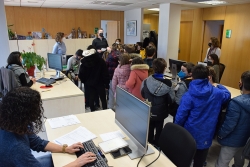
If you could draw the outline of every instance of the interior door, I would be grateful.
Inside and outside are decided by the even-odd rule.
[[[182,21],[180,24],[180,29],[179,46],[179,50],[178,59],[181,60],[189,62],[190,58],[191,43],[192,35],[192,30],[193,22],[191,21]]]
[[[112,45],[118,37],[119,39],[120,37],[119,22],[117,21],[108,21],[107,24],[107,39],[109,46],[113,46]]]

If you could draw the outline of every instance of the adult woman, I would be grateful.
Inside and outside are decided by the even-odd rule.
[[[7,68],[13,71],[16,77],[16,80],[18,84],[18,86],[26,86],[31,87],[36,81],[35,77],[30,79],[28,75],[22,65],[22,60],[21,53],[19,52],[12,52],[9,56],[7,60],[8,66],[7,64]]]
[[[219,48],[220,44],[220,43],[217,38],[213,37],[211,37],[209,42],[208,44],[209,48],[208,48],[206,56],[204,60],[204,62],[207,62],[208,60],[209,55],[214,54],[216,54],[218,57],[219,59],[221,54],[221,49]]]
[[[83,147],[82,143],[77,143],[70,146],[65,145],[61,146],[45,140],[43,140],[38,136],[36,135],[42,128],[43,121],[42,120],[44,117],[41,97],[39,92],[26,87],[18,87],[9,92],[3,99],[0,108],[0,146],[1,166],[15,166],[22,167],[26,166],[33,167],[41,167],[45,166],[48,167],[53,166],[51,156],[46,157],[41,160],[35,158],[32,154],[30,150],[31,149],[35,151],[48,151],[56,153],[62,152],[73,153],[80,150],[78,149]],[[64,167],[82,166],[97,159],[96,156],[92,153],[87,152],[78,158],[74,161]]]
[[[52,53],[54,54],[58,54],[65,55],[66,53],[66,46],[64,42],[62,40],[63,36],[62,33],[57,33],[55,39],[56,42],[54,46],[53,47]]]
[[[209,66],[213,67],[216,74],[215,83],[219,83],[220,70],[219,65],[219,60],[217,55],[215,54],[211,54],[210,56],[209,54],[208,61],[208,66]]]

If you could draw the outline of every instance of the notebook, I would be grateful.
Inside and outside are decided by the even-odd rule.
[[[101,148],[104,153],[109,153],[109,152],[117,150],[124,147],[128,146],[128,143],[124,140],[122,138],[118,137],[119,138],[115,138],[104,142],[99,143],[100,148]]]

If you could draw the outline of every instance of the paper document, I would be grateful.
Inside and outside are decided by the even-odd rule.
[[[103,142],[99,143],[100,148],[101,148],[104,153],[108,153],[112,151],[114,151],[120,148],[126,147],[128,144],[125,140],[119,137],[117,138],[116,138]]]
[[[120,130],[116,131],[103,134],[100,134],[100,136],[103,141],[107,141],[118,137],[122,138],[126,138],[125,137],[121,132]]]
[[[70,115],[66,116],[60,117],[48,119],[48,121],[52,129],[56,128],[65,127],[63,126],[68,126],[80,123],[79,119],[74,115]]]
[[[56,139],[55,138],[55,142],[61,145],[66,144],[71,145],[75,143],[80,142],[82,143],[92,139],[96,138],[96,135],[94,134],[84,127],[81,126],[71,132],[60,137]]]

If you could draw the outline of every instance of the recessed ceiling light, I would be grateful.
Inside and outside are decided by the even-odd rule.
[[[161,9],[157,8],[150,8],[152,9],[147,9],[150,10],[155,11],[159,11]]]
[[[213,0],[209,1],[197,2],[200,3],[212,5],[218,5],[228,3],[226,1]]]

